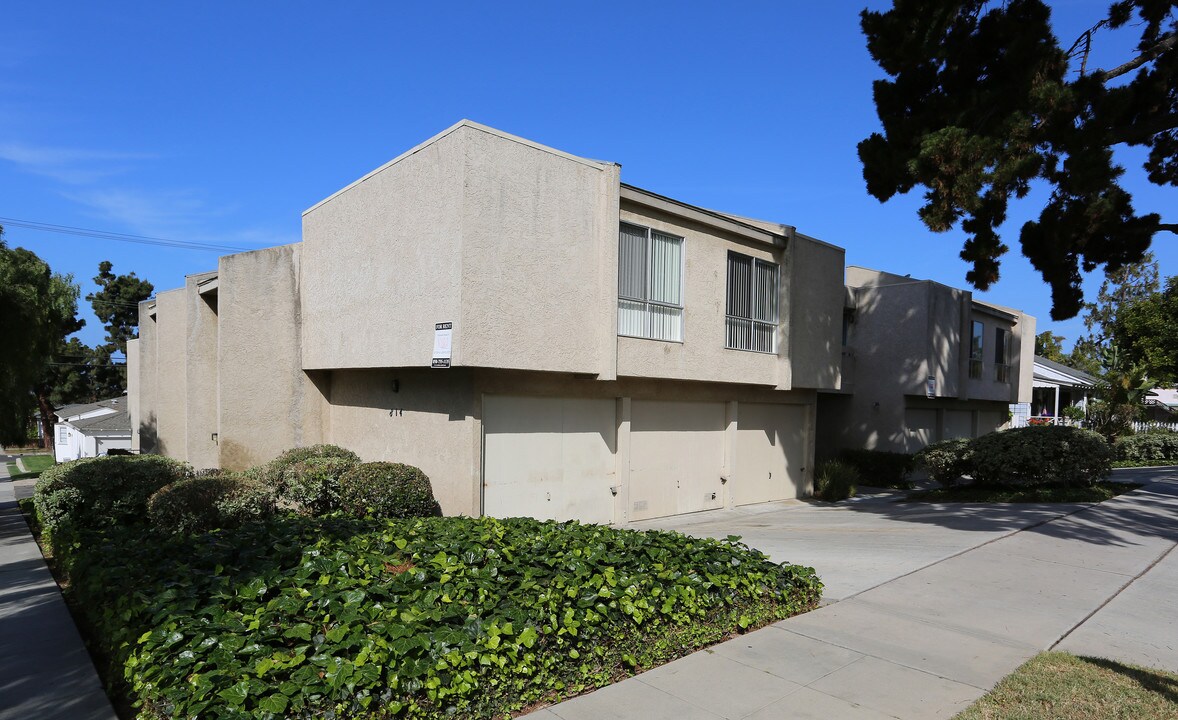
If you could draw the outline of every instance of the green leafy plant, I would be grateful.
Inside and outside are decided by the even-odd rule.
[[[442,513],[434,497],[428,477],[417,467],[398,463],[373,462],[354,465],[339,477],[339,504],[344,511],[355,516],[369,516],[391,518],[404,518],[438,516]]]
[[[823,500],[834,502],[846,499],[855,495],[860,481],[860,472],[854,465],[841,460],[836,459],[827,461],[819,465],[815,474],[815,496]]]
[[[858,470],[862,484],[878,487],[910,488],[913,483],[908,479],[914,468],[913,456],[909,454],[873,450],[849,449],[839,452],[838,459],[853,466]]]
[[[152,495],[148,503],[148,516],[153,526],[164,532],[189,533],[236,527],[246,522],[257,521],[273,514],[276,509],[276,500],[273,489],[247,477],[228,473],[206,473],[169,484]]]
[[[1113,445],[1114,453],[1116,460],[1132,464],[1154,464],[1161,465],[1178,463],[1178,432],[1163,430],[1150,430],[1152,431],[1117,438]]]
[[[311,446],[291,449],[284,452],[266,464],[254,469],[259,481],[277,488],[280,495],[284,493],[282,486],[288,469],[297,464],[316,458],[336,458],[354,463],[359,463],[360,459],[358,455],[350,450],[332,444],[319,444]]]
[[[967,438],[957,438],[930,444],[915,454],[914,463],[925,470],[930,478],[945,487],[953,486],[968,472],[971,458],[971,440]]]
[[[191,476],[192,471],[189,465],[160,456],[143,455],[90,458],[69,462],[51,467],[42,472],[34,488],[34,500],[39,520],[48,536],[53,537],[67,530],[73,531],[146,522],[148,500],[153,494],[166,485]]]
[[[340,479],[345,472],[357,465],[358,461],[347,457],[315,456],[288,465],[285,469],[279,486],[282,500],[301,512],[315,515],[328,513],[339,508]]]
[[[1000,485],[1037,484],[1089,485],[1108,476],[1111,470],[1112,453],[1110,445],[1097,433],[1079,428],[1059,426],[1031,426],[984,435],[971,443],[972,454],[969,464],[969,473],[977,483]]]
[[[525,519],[432,518],[395,520],[335,517],[286,516],[213,533],[186,536],[160,535],[144,527],[106,528],[71,546],[64,560],[71,579],[70,592],[143,718],[405,717],[410,718],[500,717],[529,704],[567,697],[675,658],[730,635],[814,608],[823,588],[811,568],[777,564],[738,542]]]

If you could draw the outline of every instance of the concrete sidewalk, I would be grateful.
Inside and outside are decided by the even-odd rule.
[[[115,715],[58,588],[48,569],[15,501],[13,486],[4,463],[0,463],[0,720],[115,720]]]
[[[952,717],[1033,655],[1052,647],[1178,671],[1178,611],[1169,600],[1178,590],[1178,472],[1158,470],[1116,474],[1118,478],[1150,482],[1145,488],[1095,506],[906,506],[869,499],[842,509],[817,506],[775,512],[808,514],[786,522],[797,527],[778,536],[771,508],[745,514],[746,524],[791,554],[789,561],[815,565],[843,600],[690,656],[606,688],[528,715],[538,720],[619,718],[683,720],[813,718],[921,720]],[[851,552],[865,579],[838,576],[837,564],[812,563],[812,558],[832,551],[819,540]],[[708,516],[694,522],[709,524],[722,518]],[[797,545],[786,540],[795,537],[810,538]],[[892,558],[913,553],[917,559]]]

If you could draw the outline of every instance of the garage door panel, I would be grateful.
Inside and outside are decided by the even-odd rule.
[[[973,412],[969,410],[946,410],[944,413],[944,431],[942,435],[942,439],[970,438],[974,436],[973,423]]]
[[[906,446],[906,452],[915,452],[935,441],[937,429],[937,415],[936,410],[907,408],[905,412]]]
[[[788,499],[798,496],[805,460],[805,441],[809,406],[795,405],[741,403],[738,407],[738,425],[734,480],[732,490],[734,504],[742,505]]]
[[[486,396],[483,405],[484,444],[484,514],[496,517],[527,516],[536,518],[604,523],[612,521],[613,505],[610,487],[614,481],[615,400],[609,399],[535,398],[530,397]]]
[[[723,436],[725,424],[725,408],[723,403],[656,401],[634,401],[631,406],[631,442],[629,476],[630,519],[635,520],[666,516],[722,507]]]

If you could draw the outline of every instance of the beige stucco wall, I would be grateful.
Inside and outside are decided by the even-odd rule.
[[[843,283],[845,250],[803,235],[797,234],[790,240],[788,253],[791,283],[789,291],[789,356],[792,388],[838,389],[841,384],[841,336],[845,289]]]
[[[126,359],[128,411],[131,424],[131,441],[130,448],[132,452],[140,452],[140,446],[141,390],[139,340],[134,339],[127,342]]]
[[[197,285],[201,282],[216,276],[213,272],[186,277],[185,294],[187,317],[187,404],[186,435],[187,461],[197,468],[219,468],[219,450],[216,435],[218,431],[218,326],[215,295],[208,297],[200,296]]]
[[[139,450],[143,453],[155,453],[157,446],[157,421],[156,394],[158,331],[158,324],[154,312],[155,300],[140,302],[139,309],[140,322],[139,329],[139,338],[136,342],[139,368],[138,399],[131,401],[138,406],[139,413],[138,418],[134,420],[139,438]]]
[[[301,299],[305,339],[301,352],[304,368],[429,367],[436,322],[453,322],[453,365],[528,369],[613,375],[612,321],[616,274],[618,167],[585,160],[469,123],[460,123],[304,213],[304,267]]]
[[[187,312],[185,290],[180,288],[157,294],[156,302],[156,338],[154,410],[157,442],[154,452],[181,460],[187,460],[187,371],[186,366],[187,344]]]
[[[286,449],[314,444],[322,440],[325,409],[323,394],[300,366],[300,333],[299,274],[300,244],[295,244],[221,257],[218,272],[218,307],[219,463],[225,469],[241,469],[268,461]],[[363,334],[350,342],[362,342]]]

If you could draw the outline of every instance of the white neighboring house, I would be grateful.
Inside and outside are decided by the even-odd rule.
[[[68,405],[56,410],[55,414],[59,420],[55,425],[54,453],[56,462],[60,463],[85,457],[95,457],[106,454],[113,449],[129,450],[131,446],[131,427],[125,399],[116,398],[85,404]]]

